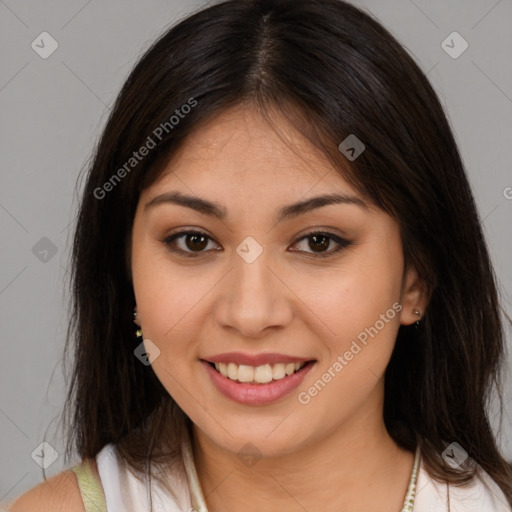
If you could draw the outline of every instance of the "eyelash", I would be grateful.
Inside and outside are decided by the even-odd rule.
[[[339,244],[339,248],[323,253],[307,253],[313,255],[314,258],[325,258],[330,257],[339,252],[343,249],[351,245],[351,242],[332,233],[319,231],[312,231],[302,236],[302,237],[295,241],[293,245],[297,244],[303,240],[311,237],[317,235],[323,236],[328,238]],[[178,232],[167,237],[163,241],[164,245],[166,245],[170,251],[192,258],[200,257],[200,256],[207,251],[189,252],[171,247],[172,243],[177,239],[187,235],[197,235],[204,236],[210,240],[214,240],[204,232],[195,230],[189,230]],[[296,251],[300,253],[305,251]]]

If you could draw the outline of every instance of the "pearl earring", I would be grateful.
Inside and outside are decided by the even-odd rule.
[[[413,313],[418,319],[415,324],[416,324],[416,329],[418,329],[420,325],[421,316],[421,312],[419,310],[415,309],[414,308]]]
[[[138,329],[137,329],[135,333],[137,337],[138,338],[142,337],[142,329],[140,328]],[[135,308],[134,307],[133,315],[134,323],[137,316],[137,312]]]

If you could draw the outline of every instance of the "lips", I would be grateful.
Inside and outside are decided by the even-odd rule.
[[[316,361],[310,360],[301,368],[290,375],[287,375],[283,378],[265,383],[241,382],[233,380],[223,375],[216,370],[213,362],[209,362],[205,360],[200,361],[209,377],[211,382],[215,387],[219,391],[226,397],[241,404],[255,406],[271,404],[284,398],[294,391],[301,383],[305,377],[316,365]],[[295,362],[298,358],[293,358]],[[250,361],[254,361],[253,357]]]

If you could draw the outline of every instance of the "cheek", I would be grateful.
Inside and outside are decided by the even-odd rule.
[[[382,378],[391,356],[400,324],[399,287],[388,279],[382,279],[378,282],[363,279],[361,275],[352,274],[347,276],[339,290],[325,295],[322,301],[318,301],[316,305],[323,321],[330,329],[324,329],[323,341],[324,353],[315,376],[306,380],[300,390],[299,403],[304,404],[311,402],[312,406],[322,414],[326,423],[338,424],[340,416],[350,418],[362,404],[367,402]],[[339,407],[331,407],[327,404],[339,404]]]
[[[169,394],[179,403],[185,402],[190,398],[185,390],[190,388],[190,366],[198,357],[192,342],[198,338],[198,331],[203,322],[197,317],[200,308],[201,300],[215,281],[206,275],[198,276],[193,270],[171,265],[164,252],[152,250],[149,242],[145,248],[134,252],[132,263],[133,267],[133,281],[138,310],[141,318],[144,339],[148,339],[157,346],[160,352],[158,356],[152,363],[152,369]]]
[[[157,246],[158,242],[148,240],[133,251],[132,261],[133,283],[137,305],[144,330],[144,335],[164,343],[176,336],[182,324],[186,324],[189,319],[193,314],[194,307],[214,284],[215,280],[206,272],[200,273],[191,267],[172,265],[163,250]]]
[[[393,349],[400,323],[401,304],[399,304],[402,272],[402,262],[400,252],[382,248],[374,251],[359,251],[357,260],[352,261],[336,274],[336,279],[324,279],[317,281],[308,306],[315,314],[317,319],[317,333],[320,325],[327,349],[329,353],[327,366],[331,365],[339,355],[347,354],[350,366],[354,367],[365,366],[379,372],[385,367]],[[298,296],[307,297],[307,289],[303,288],[303,294]]]
[[[399,258],[395,259],[394,255],[390,254],[387,258],[380,257],[377,261],[373,258],[361,258],[330,274],[302,282],[298,288],[301,292],[297,294],[307,302],[311,310],[321,318],[329,329],[339,335],[348,336],[354,336],[357,331],[374,324],[392,305],[400,299],[402,269]]]

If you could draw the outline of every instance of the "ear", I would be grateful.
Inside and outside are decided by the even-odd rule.
[[[410,325],[423,318],[430,298],[430,293],[424,281],[420,279],[418,273],[414,267],[410,266],[404,273],[404,277],[402,282],[401,303],[403,308],[401,312],[400,321],[401,325]],[[419,315],[415,314],[415,310],[419,312]]]

